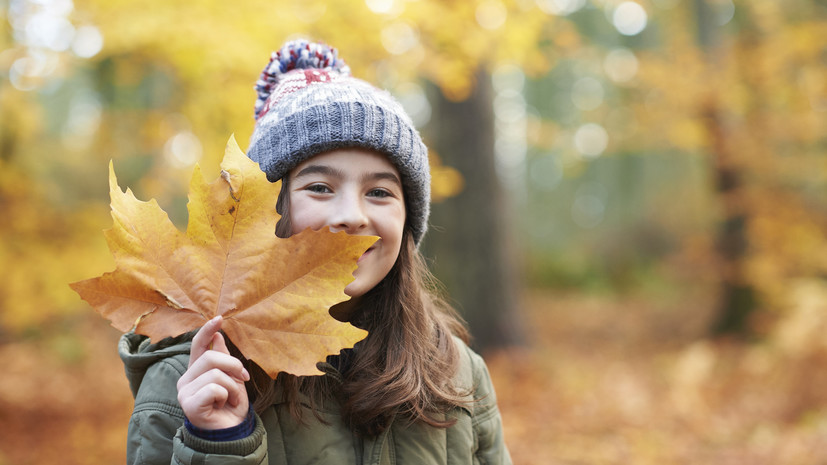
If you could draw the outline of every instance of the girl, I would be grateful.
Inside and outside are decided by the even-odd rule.
[[[276,208],[282,216],[275,231],[281,238],[309,228],[379,236],[379,240],[360,257],[353,281],[344,291],[351,299],[331,308],[331,315],[369,331],[365,340],[318,365],[324,376],[298,377],[282,373],[274,382],[258,366],[244,358],[221,333],[221,317],[209,321],[198,332],[150,344],[147,338],[130,333],[124,336],[119,348],[135,399],[128,440],[128,463],[153,464],[387,464],[510,463],[491,381],[483,360],[466,346],[468,333],[454,312],[432,292],[432,282],[417,247],[427,227],[430,179],[426,147],[402,107],[387,93],[353,77],[334,49],[323,45],[294,40],[275,52],[257,84],[256,123],[248,152],[272,181],[283,180]]]

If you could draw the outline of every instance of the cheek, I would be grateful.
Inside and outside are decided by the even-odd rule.
[[[403,232],[406,222],[406,212],[404,206],[403,206],[398,209],[393,216],[393,229],[397,244],[400,246],[402,240]]]
[[[300,198],[291,198],[290,212],[291,232],[295,234],[309,228],[316,230],[324,226],[326,217],[317,204],[312,202],[307,202]]]
[[[402,214],[396,214],[389,217],[389,218],[393,218],[392,221],[388,221],[382,231],[379,232],[385,242],[392,244],[391,248],[394,256],[398,256],[401,245],[405,220],[404,213]]]

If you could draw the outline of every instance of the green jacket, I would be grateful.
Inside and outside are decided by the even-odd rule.
[[[335,402],[327,402],[318,413],[329,424],[323,424],[310,412],[304,415],[306,425],[297,425],[282,401],[276,401],[272,407],[256,417],[256,428],[252,435],[244,439],[226,442],[211,442],[194,437],[183,427],[184,415],[177,401],[176,382],[187,368],[191,334],[151,344],[147,338],[129,332],[120,339],[119,350],[135,401],[134,409],[129,425],[127,451],[127,464],[189,465],[200,464],[270,464],[358,464],[363,465],[426,464],[510,464],[511,460],[504,442],[500,417],[492,384],[484,361],[459,340],[462,360],[456,379],[460,387],[473,391],[473,401],[451,413],[459,421],[448,429],[434,428],[421,423],[410,423],[398,417],[382,435],[371,438],[356,436],[343,422]],[[332,366],[327,366],[327,376],[340,376]]]

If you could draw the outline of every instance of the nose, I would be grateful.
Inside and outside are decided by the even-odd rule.
[[[350,234],[355,234],[367,228],[368,222],[368,218],[363,205],[358,195],[350,194],[346,194],[341,197],[340,202],[338,202],[331,217],[330,228],[332,232],[344,231]]]

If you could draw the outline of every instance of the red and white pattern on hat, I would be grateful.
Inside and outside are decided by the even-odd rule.
[[[266,114],[285,96],[303,89],[315,84],[320,84],[338,82],[349,77],[342,74],[336,71],[331,72],[325,69],[296,69],[284,74],[280,79],[277,86],[264,103],[255,118],[260,119]]]

